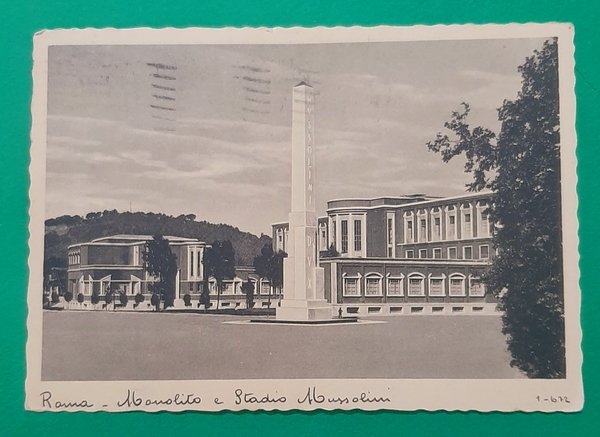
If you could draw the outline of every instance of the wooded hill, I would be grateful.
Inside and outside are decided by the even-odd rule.
[[[191,214],[175,217],[163,214],[136,212],[119,212],[115,210],[100,212],[92,212],[83,217],[77,215],[73,216],[67,215],[46,220],[45,225],[45,248],[44,261],[46,267],[67,267],[67,247],[72,244],[87,242],[97,238],[119,234],[161,235],[196,238],[209,244],[216,240],[230,240],[235,250],[237,265],[252,265],[254,257],[259,254],[264,244],[271,243],[271,238],[265,234],[258,237],[253,234],[241,231],[237,228],[226,224],[215,224],[204,221],[196,221],[196,216]]]

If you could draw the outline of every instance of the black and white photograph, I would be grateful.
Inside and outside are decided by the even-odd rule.
[[[27,408],[40,411],[219,410],[380,410],[579,411],[583,406],[577,218],[573,27],[567,24],[530,24],[346,28],[100,29],[45,30],[34,37],[30,211],[30,282],[28,295]]]

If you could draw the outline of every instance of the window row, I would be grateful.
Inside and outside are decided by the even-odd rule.
[[[237,295],[242,294],[242,286],[245,281],[238,278],[237,279],[223,281],[221,292],[222,295]],[[258,280],[252,279],[250,281],[254,287],[254,295],[270,295],[275,294],[279,291],[271,287],[270,281],[261,280],[259,289]],[[217,286],[216,281],[212,277],[209,281],[209,294],[217,294]],[[194,287],[194,283],[189,283],[189,291],[193,292],[197,290],[200,291],[202,286],[200,283]]]
[[[444,207],[435,207],[430,210],[423,209],[415,212],[404,212],[404,244],[422,242],[451,240],[472,238],[476,235],[480,237],[487,237],[491,235],[491,223],[489,217],[487,203],[478,202],[475,206],[469,203],[458,206],[452,205]],[[477,220],[475,220],[474,214],[477,214]]]
[[[188,263],[187,267],[188,279],[202,279],[203,275],[203,265],[202,261],[203,255],[203,248],[199,247],[188,247]]]
[[[356,276],[343,275],[343,296],[347,297],[372,296],[383,296],[385,283],[385,296],[392,296],[425,297],[423,296],[440,297],[446,296],[455,297],[463,297],[468,295],[472,297],[481,297],[485,295],[485,287],[480,278],[472,275],[466,276],[459,273],[454,273],[448,276],[431,274],[427,277],[419,273],[411,273],[406,278],[403,274],[396,276],[388,275],[384,278],[380,273],[369,273],[363,279],[360,274]],[[364,286],[364,293],[362,293],[362,286]]]
[[[71,265],[76,265],[80,264],[81,261],[80,256],[80,252],[70,252],[68,256],[68,264]]]
[[[410,250],[405,250],[405,258],[434,259],[459,259],[457,247],[448,247],[445,252],[441,248]],[[490,258],[490,250],[489,245],[479,245],[478,252],[474,254],[479,256],[474,258],[473,246],[464,246],[462,249],[462,259],[477,259],[486,260]]]

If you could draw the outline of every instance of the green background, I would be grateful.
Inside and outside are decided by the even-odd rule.
[[[595,128],[600,117],[598,106],[600,1],[556,1],[536,2],[521,0],[471,1],[325,1],[281,0],[257,2],[202,0],[119,0],[88,2],[34,0],[3,2],[0,28],[2,53],[0,88],[1,141],[0,146],[0,279],[3,306],[0,318],[0,435],[60,434],[65,435],[94,434],[143,435],[193,433],[197,435],[308,435],[334,434],[357,435],[402,434],[521,435],[594,434],[598,432],[599,419],[598,310],[600,303],[595,268],[600,258],[596,248],[599,227],[593,224],[599,212],[597,197],[599,185],[596,173],[599,163]],[[24,410],[27,262],[28,188],[32,35],[43,28],[101,27],[276,26],[392,25],[473,23],[544,22],[548,21],[571,22],[575,24],[579,200],[583,340],[586,405],[583,412],[574,414],[512,413],[383,412],[371,413],[358,412],[211,413],[31,413]]]

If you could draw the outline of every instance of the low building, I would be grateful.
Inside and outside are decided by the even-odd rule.
[[[152,293],[152,286],[156,279],[144,267],[143,254],[147,242],[154,237],[147,235],[115,235],[95,239],[91,241],[71,245],[68,249],[68,260],[67,283],[68,290],[76,297],[81,294],[85,302],[90,301],[93,293],[103,296],[109,291],[123,293],[129,296],[132,302],[135,295],[142,294],[147,307]],[[164,236],[177,259],[177,271],[175,287],[175,307],[185,307],[185,301],[189,299],[191,307],[197,308],[203,287],[204,275],[202,260],[205,248],[211,247],[198,239],[170,236]],[[276,305],[279,297],[277,290],[272,290],[269,283],[256,275],[252,267],[236,267],[236,277],[225,280],[218,300],[220,308],[245,308],[246,297],[241,290],[242,283],[249,280],[253,283],[255,291],[255,306],[262,307]],[[218,295],[215,278],[209,278],[209,288],[211,307],[215,307]]]
[[[436,198],[419,194],[396,197],[383,197],[367,199],[338,199],[327,202],[327,215],[319,218],[317,239],[321,265],[324,269],[326,297],[336,310],[348,314],[450,314],[495,313],[496,301],[486,291],[480,279],[495,255],[492,245],[492,229],[487,209],[492,197],[490,192],[443,198]],[[272,226],[274,250],[286,250],[288,223],[277,223]]]

